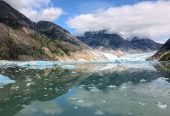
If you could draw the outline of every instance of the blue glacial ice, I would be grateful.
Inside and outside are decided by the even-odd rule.
[[[107,61],[114,62],[135,62],[133,61],[137,62],[142,61],[146,61],[146,59],[153,55],[154,55],[155,52],[150,52],[142,53],[130,54],[126,54],[119,57],[113,54],[109,53],[102,53],[101,51],[101,55],[102,54],[109,60]]]
[[[8,77],[1,74],[0,75],[0,86],[2,86],[15,83],[16,81],[9,79]]]

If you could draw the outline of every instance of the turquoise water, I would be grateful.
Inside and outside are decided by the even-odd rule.
[[[0,86],[0,116],[95,116],[99,115],[106,116],[170,116],[170,63],[162,63],[135,62],[131,63],[111,63],[89,64],[79,64],[59,66],[54,66],[43,68],[37,68],[37,66],[33,67],[5,66],[0,66],[0,74],[9,78],[15,81],[15,83],[12,83],[5,86]]]

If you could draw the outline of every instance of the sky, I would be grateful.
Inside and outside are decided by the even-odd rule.
[[[66,29],[75,35],[80,35],[87,31],[94,31],[107,30],[108,33],[116,33],[126,38],[131,38],[135,36],[138,36],[142,38],[149,38],[161,43],[163,43],[170,38],[170,0],[4,0],[16,9],[23,13],[25,15],[32,20],[36,22],[43,20],[52,21],[57,24]]]

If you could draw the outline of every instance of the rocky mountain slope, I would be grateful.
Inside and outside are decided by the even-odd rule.
[[[162,61],[169,61],[170,59],[170,39],[168,40],[167,40],[165,44],[158,50],[156,54],[153,55],[151,59],[156,59]]]
[[[107,31],[103,30],[104,31],[94,32],[87,32],[82,36],[78,36],[79,39],[83,42],[94,48],[98,48],[102,47],[103,48],[107,48],[115,50],[119,50],[128,51],[135,50],[144,52],[158,50],[161,46],[161,44],[157,43],[152,40],[145,38],[142,39],[135,37],[131,40],[124,39],[124,38],[117,34],[108,34]]]
[[[32,21],[15,9],[6,3],[4,1],[0,0],[0,44],[1,42],[0,51],[0,60],[64,60],[69,60],[67,59],[77,60],[77,57],[81,59],[88,60],[92,60],[97,59],[102,56],[99,55],[95,56],[89,51],[90,47],[82,42],[72,35],[66,30],[55,24],[51,22],[45,21],[41,21],[37,23],[36,23]],[[81,56],[82,53],[82,58]]]

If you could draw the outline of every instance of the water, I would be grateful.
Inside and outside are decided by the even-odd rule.
[[[0,87],[0,116],[81,116],[143,116],[170,116],[170,63],[134,62],[128,62],[124,63],[111,63],[75,64],[59,65],[49,66],[41,68],[37,66],[32,67],[28,65],[20,67],[21,66],[0,66],[0,74],[10,79],[15,81],[15,83],[10,83],[6,85]]]

